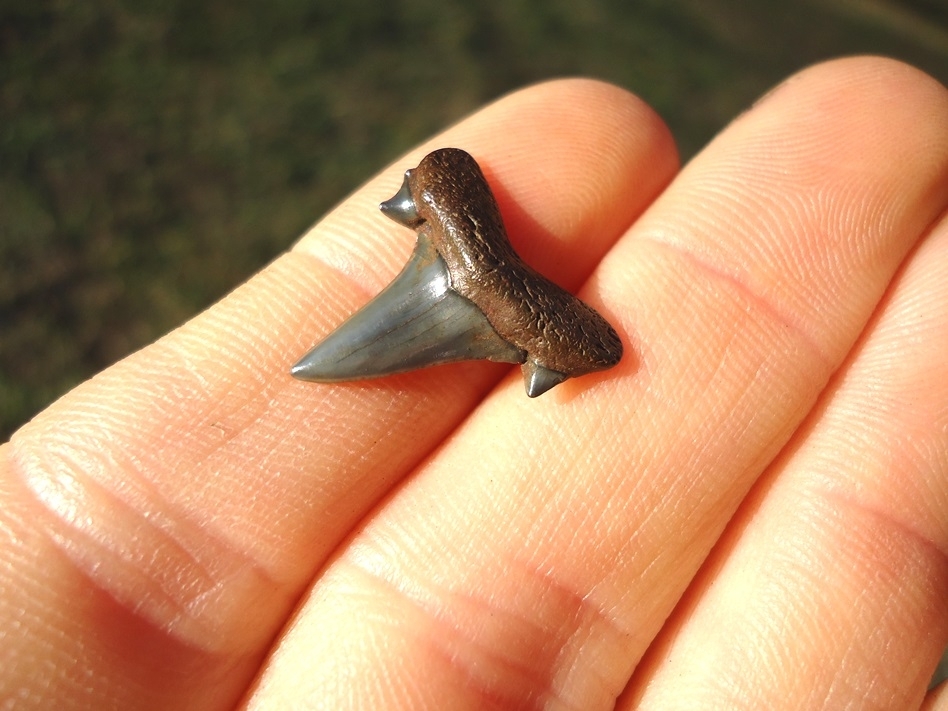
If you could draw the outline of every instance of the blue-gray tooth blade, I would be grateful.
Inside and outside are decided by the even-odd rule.
[[[378,377],[443,363],[481,359],[521,364],[526,356],[525,352],[501,338],[478,307],[452,290],[446,265],[425,234],[420,234],[413,254],[403,270],[388,287],[331,333],[293,366],[291,372],[299,379],[321,382],[331,382]]]

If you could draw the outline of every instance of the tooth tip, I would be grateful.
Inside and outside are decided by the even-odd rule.
[[[568,378],[567,374],[551,370],[531,360],[523,364],[522,368],[524,375],[526,392],[529,397],[534,398],[541,395]]]
[[[389,218],[407,227],[415,227],[421,222],[410,186],[410,179],[411,171],[407,171],[402,185],[396,194],[391,198],[379,204],[380,211]]]
[[[290,372],[292,376],[300,380],[320,382],[331,378],[325,368],[325,364],[311,357],[313,352],[310,352],[291,367]]]

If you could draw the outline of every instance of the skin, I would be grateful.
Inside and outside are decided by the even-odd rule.
[[[948,218],[948,91],[920,72],[888,60],[860,58],[820,65],[788,80],[735,121],[680,173],[670,133],[642,102],[616,87],[575,79],[536,86],[506,97],[399,160],[318,224],[287,254],[205,314],[75,390],[18,432],[0,451],[0,696],[20,708],[753,709],[946,709],[948,697],[925,690],[948,635]],[[476,154],[498,198],[514,247],[531,266],[579,294],[614,324],[627,349],[616,369],[563,383],[538,401],[524,398],[519,371],[484,362],[445,366],[366,383],[315,385],[290,378],[288,364],[392,279],[410,252],[415,235],[382,217],[375,207],[428,150],[454,144]]]

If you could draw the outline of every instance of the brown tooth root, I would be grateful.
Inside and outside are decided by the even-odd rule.
[[[415,169],[407,171],[400,192],[380,206],[387,216],[417,230],[419,239],[413,258],[394,283],[363,309],[375,315],[357,313],[295,365],[292,374],[304,379],[327,381],[373,377],[455,360],[485,358],[522,363],[527,393],[533,398],[566,379],[613,367],[622,358],[623,346],[616,332],[596,311],[525,264],[510,246],[496,202],[476,161],[461,149],[447,148],[431,152]],[[453,327],[448,337],[431,327],[443,308]],[[444,290],[455,293],[477,308],[467,309],[443,295]],[[437,339],[451,338],[451,348],[438,347]],[[409,309],[403,302],[421,299],[421,304]],[[409,269],[412,264],[424,264],[426,269]],[[419,357],[419,349],[433,355]],[[351,366],[357,353],[358,365]]]

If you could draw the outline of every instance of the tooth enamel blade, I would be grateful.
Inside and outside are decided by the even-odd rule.
[[[330,334],[292,367],[291,374],[302,380],[329,382],[378,377],[443,363],[481,359],[522,364],[526,355],[524,351],[501,338],[478,307],[452,290],[447,267],[427,236],[421,234],[410,260],[402,271],[388,287]]]

